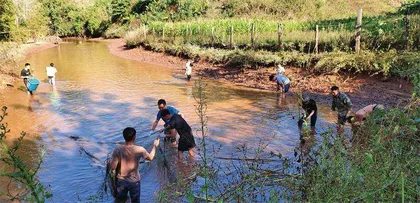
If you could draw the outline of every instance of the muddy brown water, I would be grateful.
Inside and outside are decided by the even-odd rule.
[[[14,140],[21,131],[29,132],[22,153],[25,161],[32,165],[39,159],[38,150],[44,147],[47,153],[38,177],[43,184],[48,186],[54,195],[51,201],[58,202],[85,202],[100,195],[104,178],[103,162],[116,146],[116,142],[123,142],[122,131],[127,126],[135,127],[138,131],[136,143],[150,150],[154,137],[148,137],[148,131],[157,113],[157,100],[163,98],[182,112],[194,131],[199,130],[198,117],[195,112],[196,105],[194,81],[187,82],[182,72],[162,67],[150,65],[116,57],[109,53],[106,42],[86,41],[72,41],[30,56],[27,60],[35,70],[35,76],[42,81],[33,97],[18,89],[21,84],[7,90],[0,98],[2,105],[8,106],[9,115],[6,119],[11,130],[7,140]],[[293,156],[293,151],[299,144],[299,131],[296,124],[298,113],[296,99],[289,95],[284,98],[281,94],[251,90],[205,79],[208,101],[208,112],[209,144],[219,147],[218,156],[229,157],[238,157],[236,146],[246,143],[251,149],[256,148],[261,141],[269,143],[265,151],[279,153],[285,156]],[[175,149],[168,147],[164,151],[172,169],[165,169],[163,155],[158,151],[154,162],[141,164],[141,202],[153,202],[161,189],[171,181],[172,171],[183,171],[187,175],[191,173],[190,163],[198,164],[201,159],[197,154],[194,161],[175,162]],[[318,131],[332,125],[335,120],[335,114],[329,114],[329,106],[321,106],[318,118]],[[52,88],[47,82],[45,68],[52,61],[58,69],[56,87]],[[100,202],[112,202],[113,198],[106,194]],[[79,137],[78,141],[70,139],[69,136]],[[201,142],[198,135],[195,142]],[[161,121],[158,128],[163,127]]]

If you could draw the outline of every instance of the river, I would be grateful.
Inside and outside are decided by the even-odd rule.
[[[35,70],[34,75],[42,81],[38,89],[32,97],[16,87],[8,90],[1,98],[2,105],[8,106],[9,115],[6,120],[12,130],[8,138],[14,140],[22,130],[30,133],[25,140],[22,156],[32,166],[39,158],[39,149],[46,149],[45,161],[39,173],[39,180],[53,192],[53,202],[85,202],[91,199],[95,199],[103,188],[104,172],[103,162],[116,146],[116,143],[123,141],[122,130],[130,125],[138,130],[136,143],[150,150],[153,137],[147,136],[157,113],[157,100],[163,98],[182,112],[185,118],[195,131],[199,128],[198,117],[195,112],[197,103],[194,97],[196,77],[188,83],[182,72],[163,67],[140,63],[110,55],[106,42],[76,40],[32,55],[26,59]],[[257,148],[260,141],[269,143],[265,151],[279,153],[285,156],[293,156],[293,151],[299,144],[299,131],[296,124],[298,115],[297,100],[290,95],[284,97],[280,94],[253,90],[211,80],[205,80],[208,99],[208,138],[210,146],[216,146],[220,148],[217,153],[226,157],[237,157],[236,145],[246,144],[251,148]],[[141,202],[152,202],[159,192],[170,180],[166,171],[162,169],[162,154],[158,153],[154,162],[141,164]],[[319,106],[318,129],[323,129],[331,125],[335,118],[329,114],[329,106]],[[56,87],[52,88],[46,79],[45,67],[52,61],[58,69]],[[174,164],[175,170],[191,173],[188,162],[184,162],[184,167]],[[168,155],[171,163],[175,162],[174,149],[168,147],[165,151]],[[112,202],[111,195],[106,195],[101,201]],[[197,163],[201,160],[197,154],[193,162]],[[163,127],[161,121],[158,128]],[[199,135],[195,141],[199,143]],[[68,137],[79,138],[75,140]]]

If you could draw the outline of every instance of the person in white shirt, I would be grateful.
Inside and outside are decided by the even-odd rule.
[[[51,62],[49,67],[46,67],[46,70],[49,81],[49,84],[54,85],[55,85],[55,75],[57,71],[56,67],[55,69],[53,62],[52,64]]]
[[[188,60],[186,64],[186,70],[185,74],[187,77],[188,81],[190,81],[192,73],[192,65],[190,60]]]
[[[278,64],[277,65],[276,72],[279,74],[284,74],[285,73],[285,69],[280,63]]]

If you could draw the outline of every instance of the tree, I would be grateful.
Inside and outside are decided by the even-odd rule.
[[[0,40],[10,39],[10,35],[13,30],[15,26],[15,7],[12,1],[13,0],[0,0]]]

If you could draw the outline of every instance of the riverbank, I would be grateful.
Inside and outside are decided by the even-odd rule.
[[[4,90],[7,86],[10,86],[15,84],[19,79],[19,73],[20,67],[19,65],[28,57],[33,54],[56,46],[58,45],[53,42],[43,41],[41,42],[33,43],[29,44],[25,44],[19,45],[14,48],[16,53],[13,59],[9,59],[13,62],[9,62],[5,64],[1,67],[3,71],[0,71],[0,91]]]
[[[409,82],[400,78],[392,77],[384,81],[382,77],[357,74],[332,75],[320,74],[315,74],[300,68],[286,66],[286,71],[285,75],[291,79],[291,92],[295,93],[302,91],[308,92],[318,103],[331,104],[331,97],[329,94],[329,88],[333,85],[339,86],[342,92],[347,93],[350,97],[356,110],[372,103],[381,103],[388,107],[396,106],[400,104],[405,104],[409,101],[412,84]],[[258,69],[234,68],[223,65],[215,65],[201,60],[193,65],[193,75],[198,75],[219,80],[233,83],[237,85],[244,86],[261,90],[275,91],[275,83],[268,81],[269,75],[275,73],[274,67],[270,67]],[[126,47],[123,39],[111,39],[108,47],[112,54],[127,59],[135,60],[139,62],[153,64],[174,69],[180,74],[184,74],[184,70],[186,59],[152,51],[147,50],[141,47],[130,49]]]

